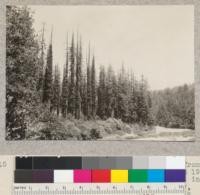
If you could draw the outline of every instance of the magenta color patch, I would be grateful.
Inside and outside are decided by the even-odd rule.
[[[74,182],[77,183],[91,183],[91,170],[74,170]]]

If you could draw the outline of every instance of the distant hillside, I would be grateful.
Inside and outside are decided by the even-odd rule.
[[[172,88],[172,89],[167,88],[167,89],[155,91],[151,92],[152,100],[152,111],[154,118],[155,123],[158,125],[166,127],[175,128],[185,128],[194,129],[195,127],[195,107],[194,102],[195,104],[194,95],[194,84],[189,85],[185,84],[185,85]]]

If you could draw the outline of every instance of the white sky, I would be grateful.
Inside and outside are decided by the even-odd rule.
[[[128,70],[132,69],[137,76],[143,74],[148,81],[151,89],[162,89],[167,87],[171,87],[194,82],[194,10],[193,6],[183,6],[29,6],[34,12],[33,16],[35,20],[34,27],[38,33],[42,29],[42,22],[46,23],[45,39],[47,44],[49,44],[51,28],[53,24],[53,52],[54,64],[58,64],[62,68],[65,61],[66,35],[68,31],[71,41],[71,33],[77,31],[81,34],[83,45],[84,57],[86,54],[86,48],[91,41],[91,47],[95,54],[97,66],[102,64],[106,66],[111,64],[113,68],[119,70],[123,61],[125,66]]]

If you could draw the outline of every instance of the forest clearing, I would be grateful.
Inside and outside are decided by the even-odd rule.
[[[98,64],[98,56],[91,47],[91,43],[85,43],[82,35],[78,32],[66,33],[66,41],[62,43],[65,47],[62,54],[65,62],[61,65],[55,62],[55,54],[61,48],[55,48],[54,45],[59,39],[54,38],[53,30],[51,30],[48,43],[45,39],[45,33],[44,24],[41,28],[40,32],[36,31],[33,26],[34,22],[32,13],[30,8],[13,6],[7,6],[6,29],[6,139],[9,140],[144,140],[167,141],[192,141],[194,136],[195,123],[194,96],[194,83],[185,82],[180,85],[175,85],[162,89],[151,89],[151,85],[145,75],[136,76],[136,73],[128,68],[132,63],[128,65],[122,62],[120,68],[116,68],[116,65],[108,64]],[[156,70],[148,66],[151,72]],[[155,74],[159,77],[159,73]]]
[[[136,124],[124,124],[121,120],[117,120],[113,118],[110,118],[105,121],[100,120],[94,121],[84,121],[60,120],[53,130],[52,129],[48,129],[48,125],[44,123],[39,123],[31,128],[30,126],[30,131],[28,131],[26,137],[31,140],[52,140],[50,139],[57,140],[96,140],[100,141],[113,140],[141,140],[164,141],[194,141],[195,131],[191,131],[190,129],[182,129],[168,128],[156,126],[148,127],[150,126],[140,126]]]

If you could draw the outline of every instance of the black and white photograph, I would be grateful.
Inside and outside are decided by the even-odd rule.
[[[49,5],[13,6],[6,6],[6,114],[6,140],[43,140],[112,141],[116,140],[127,141],[143,140],[150,141],[195,141],[195,92],[194,69],[194,7],[190,5],[103,5],[99,6],[95,5]]]

